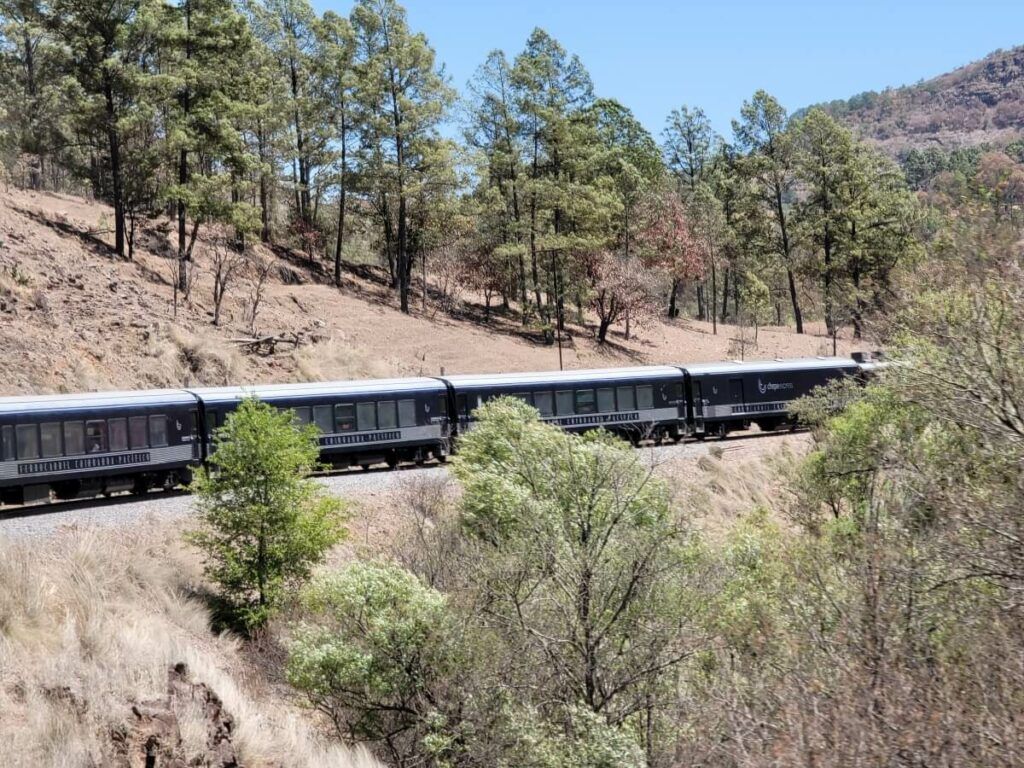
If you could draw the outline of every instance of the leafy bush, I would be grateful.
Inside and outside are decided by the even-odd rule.
[[[500,398],[477,409],[477,426],[462,439],[454,470],[463,485],[462,514],[467,533],[485,545],[475,565],[485,620],[501,629],[521,664],[545,671],[541,676],[530,674],[515,682],[539,701],[554,699],[568,706],[580,706],[601,714],[609,725],[620,725],[639,713],[659,709],[670,675],[703,641],[692,620],[701,607],[693,592],[700,578],[698,542],[670,507],[668,489],[628,444],[602,431],[573,436],[540,421],[537,412],[516,399]]]
[[[440,760],[454,748],[455,737],[445,710],[451,703],[443,689],[458,669],[460,654],[457,634],[444,595],[422,584],[415,576],[395,566],[371,563],[354,563],[343,570],[317,578],[301,595],[307,620],[297,628],[288,652],[287,675],[289,682],[305,694],[314,707],[329,717],[341,739],[381,744],[393,762],[402,766],[410,755],[427,755]]]
[[[291,412],[281,412],[253,398],[244,400],[215,435],[209,470],[200,469],[192,485],[201,526],[189,534],[189,539],[206,553],[206,574],[217,584],[233,618],[249,630],[266,622],[290,588],[308,578],[313,566],[321,561],[327,551],[345,535],[340,500],[325,493],[322,486],[307,477],[318,465],[319,450],[315,426],[295,427]]]

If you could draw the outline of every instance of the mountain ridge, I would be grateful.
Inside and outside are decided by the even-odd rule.
[[[1010,49],[998,49],[984,57],[950,71],[916,83],[877,91],[865,91],[849,98],[811,105],[804,110],[821,107],[890,154],[898,157],[910,150],[936,146],[949,149],[982,145],[1003,146],[1021,137],[1024,132],[1024,44]]]

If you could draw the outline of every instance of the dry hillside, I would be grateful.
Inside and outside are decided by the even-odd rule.
[[[941,75],[913,85],[860,94],[848,100],[835,101],[825,105],[828,110],[895,156],[908,149],[938,145],[950,148],[983,144],[1003,145],[1020,137],[1024,126],[1024,46],[994,52],[980,60]]]
[[[253,351],[233,341],[250,335],[245,312],[251,285],[240,277],[227,293],[221,327],[213,327],[211,244],[200,239],[192,300],[181,305],[175,318],[172,287],[173,251],[168,230],[151,225],[140,235],[134,262],[114,260],[108,247],[110,212],[105,206],[78,197],[10,190],[0,192],[0,343],[4,351],[0,387],[2,394],[205,384],[246,383],[464,372],[545,369],[557,366],[557,351],[524,332],[516,320],[497,315],[485,323],[481,307],[462,298],[453,314],[440,311],[432,293],[425,314],[417,297],[414,315],[401,315],[377,268],[352,267],[342,290],[332,287],[320,269],[312,270],[294,254],[256,249],[275,265],[256,324],[259,335],[300,337],[298,349],[282,343],[273,351]],[[619,332],[603,350],[594,343],[592,327],[571,327],[564,355],[566,368],[725,359],[735,356],[737,329],[724,325],[714,337],[709,325],[688,321],[650,324],[627,342]],[[796,336],[786,329],[761,329],[758,348],[749,356],[768,357],[828,353],[832,344],[821,335]]]

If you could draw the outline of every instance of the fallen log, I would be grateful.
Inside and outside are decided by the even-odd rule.
[[[251,352],[267,355],[275,353],[279,344],[290,345],[292,349],[297,349],[303,341],[303,337],[297,333],[277,335],[269,335],[257,337],[228,339],[230,342],[246,348]]]

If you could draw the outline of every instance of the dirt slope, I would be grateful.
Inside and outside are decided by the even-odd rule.
[[[558,366],[558,352],[524,333],[514,318],[496,317],[485,324],[479,306],[464,303],[457,317],[440,312],[430,300],[424,314],[417,297],[414,315],[402,315],[376,269],[353,269],[339,291],[292,255],[256,249],[276,264],[256,326],[259,334],[301,337],[298,350],[281,344],[272,352],[252,352],[230,340],[250,336],[244,312],[250,285],[241,279],[227,295],[221,327],[212,326],[212,271],[209,242],[201,238],[197,246],[197,276],[191,299],[174,312],[172,282],[173,250],[168,226],[146,228],[132,263],[112,258],[109,208],[74,196],[11,190],[0,192],[0,394],[232,383],[250,383],[425,374],[550,369]],[[565,368],[715,360],[735,357],[737,329],[724,325],[715,336],[707,323],[679,321],[653,323],[626,342],[618,332],[604,349],[595,344],[591,327],[571,327],[564,351]],[[798,336],[785,329],[762,328],[754,358],[829,353],[832,346],[819,327],[814,334]],[[841,340],[840,354],[850,347]]]

